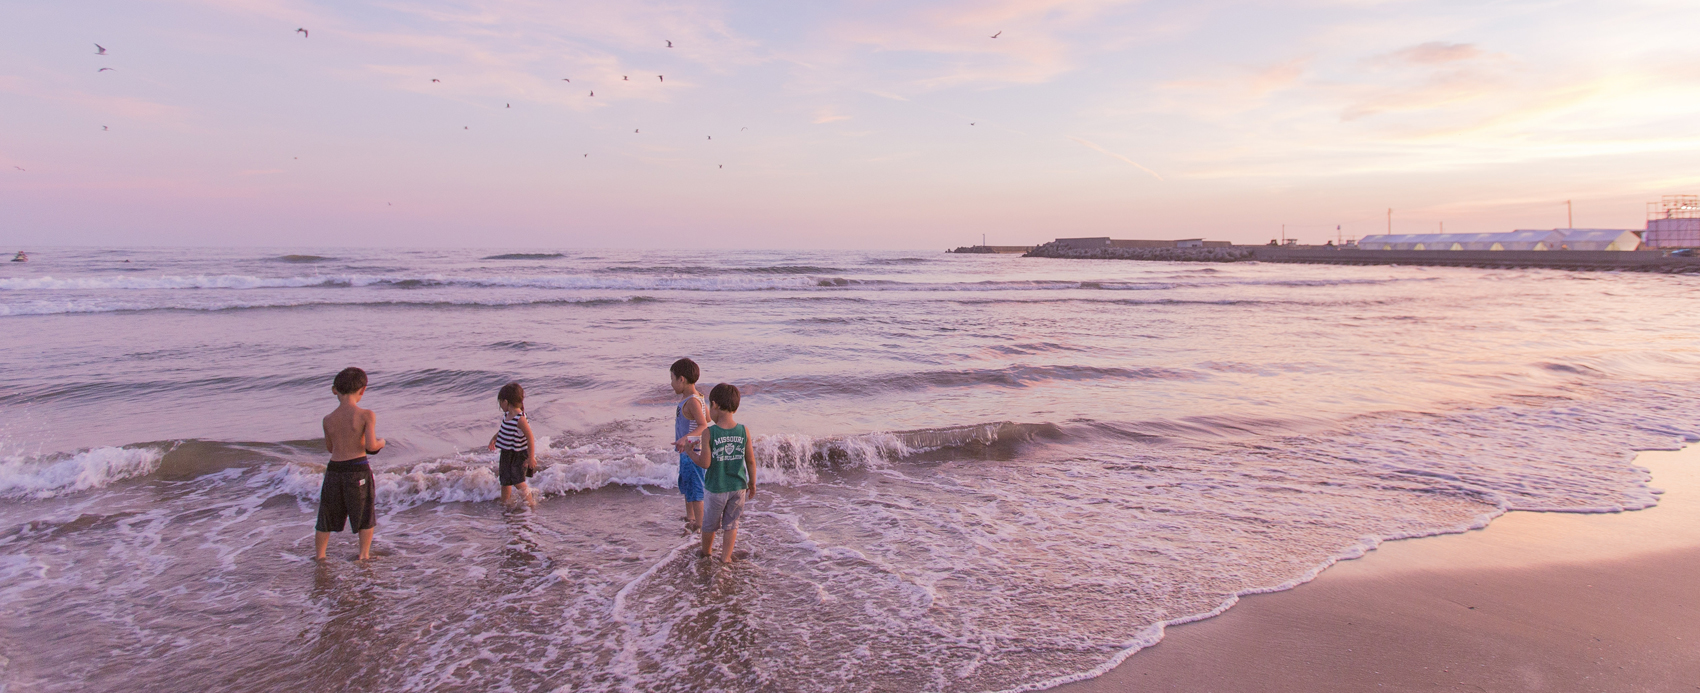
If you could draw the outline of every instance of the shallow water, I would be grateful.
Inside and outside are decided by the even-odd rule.
[[[1690,300],[1700,277],[1430,268],[1074,261],[904,253],[59,249],[0,269],[0,558],[0,680],[8,690],[245,688],[686,690],[1009,690],[1085,676],[1159,636],[1161,625],[1224,609],[1239,593],[1285,587],[1380,541],[1476,527],[1509,508],[1610,512],[1656,501],[1630,451],[1672,445],[1700,430],[1700,328]],[[674,482],[667,363],[685,354],[704,364],[704,385],[733,381],[746,393],[739,417],[759,438],[763,485],[740,537],[749,559],[729,567],[691,559]],[[373,459],[379,482],[378,560],[355,564],[351,535],[335,536],[328,564],[309,561],[330,377],[345,364],[365,366],[387,451]],[[527,384],[529,413],[545,444],[536,511],[501,511],[488,440],[498,420],[495,389],[512,378]]]

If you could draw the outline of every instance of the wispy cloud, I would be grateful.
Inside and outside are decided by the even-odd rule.
[[[1131,165],[1151,175],[1159,180],[1165,180],[1162,176],[1155,171],[1145,166],[1140,164],[1125,156],[1111,151],[1097,144],[1081,138],[1072,136],[1068,136],[1069,139],[1100,153],[1119,160]]]

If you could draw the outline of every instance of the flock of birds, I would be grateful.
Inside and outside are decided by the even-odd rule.
[[[96,55],[103,56],[108,55],[108,49],[95,42]],[[301,34],[304,39],[310,38],[310,31],[304,27],[299,27],[294,32]],[[96,74],[115,70],[110,67],[100,67]],[[675,48],[672,40],[665,40],[666,48]],[[1003,34],[1001,30],[988,38],[997,39]],[[440,78],[431,78],[430,83],[442,83]],[[665,83],[664,75],[657,75],[658,82]],[[588,97],[595,97],[595,92],[592,88],[588,93]],[[622,81],[630,81],[629,75],[622,75]],[[504,109],[512,109],[511,103],[504,103]],[[561,81],[571,83],[571,78],[562,78]],[[109,127],[103,124],[102,131],[109,131]],[[26,171],[23,167],[13,166],[20,171]],[[712,135],[706,135],[707,141],[712,141]],[[739,132],[747,131],[749,127],[742,127]],[[634,134],[641,134],[639,129],[634,128]],[[470,126],[463,126],[463,130],[470,130]],[[723,169],[724,165],[719,163],[718,168]],[[976,122],[970,122],[969,126],[974,126]],[[588,158],[589,154],[585,153],[583,157]]]

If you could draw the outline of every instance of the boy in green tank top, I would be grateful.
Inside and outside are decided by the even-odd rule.
[[[735,386],[722,382],[712,389],[709,396],[709,417],[714,423],[703,432],[703,445],[688,452],[694,464],[705,469],[706,506],[701,528],[701,548],[699,556],[711,556],[716,531],[723,531],[725,535],[721,561],[732,563],[739,521],[745,501],[753,497],[756,489],[756,466],[751,438],[746,427],[734,421],[734,414],[739,407],[740,393]]]

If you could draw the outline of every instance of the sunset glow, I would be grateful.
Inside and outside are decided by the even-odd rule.
[[[1390,207],[1395,232],[1491,232],[1564,226],[1568,198],[1578,227],[1641,228],[1647,200],[1700,190],[1700,50],[1689,31],[1664,30],[1700,21],[1694,2],[1381,2],[1209,3],[1096,1],[789,3],[699,2],[551,3],[538,1],[341,3],[270,0],[13,4],[0,44],[1,235],[16,245],[379,245],[717,248],[939,248],[979,242],[1032,245],[1058,236],[1199,237],[1260,244],[1282,231],[1309,241],[1385,232]]]

